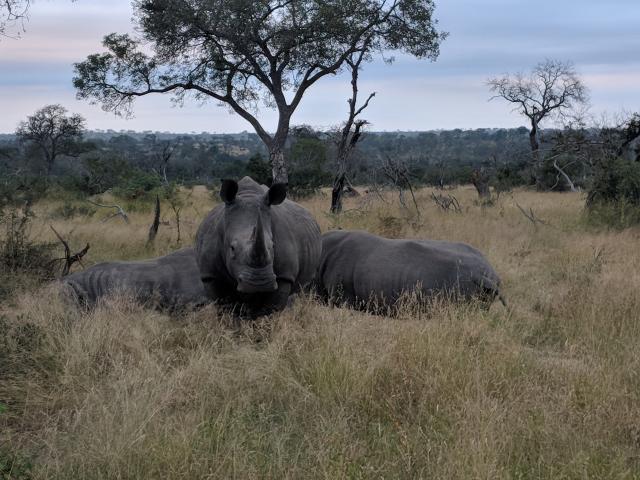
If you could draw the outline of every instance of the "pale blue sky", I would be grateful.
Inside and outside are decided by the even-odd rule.
[[[361,92],[377,91],[377,95],[365,115],[375,130],[422,130],[444,128],[508,127],[525,124],[503,101],[487,101],[490,95],[485,84],[487,77],[507,72],[526,70],[545,58],[573,61],[590,91],[593,115],[640,110],[640,0],[528,0],[437,0],[436,14],[441,29],[451,34],[442,45],[440,58],[434,63],[399,56],[391,67],[379,61],[366,66],[361,76]],[[182,108],[175,108],[166,96],[147,97],[137,101],[134,118],[127,121],[77,99],[71,83],[73,63],[101,50],[101,39],[106,33],[132,31],[130,0],[35,0],[26,32],[20,40],[0,38],[0,132],[12,132],[19,121],[47,103],[61,103],[71,111],[85,115],[90,129],[233,132],[251,129],[245,121],[213,103],[201,107],[190,102]],[[323,80],[310,91],[293,118],[293,123],[307,123],[320,128],[339,124],[346,116],[347,78],[337,77]],[[264,109],[258,114],[268,129],[273,129],[276,117],[272,111]]]

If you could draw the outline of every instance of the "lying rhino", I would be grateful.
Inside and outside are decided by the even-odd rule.
[[[85,270],[69,275],[62,280],[67,292],[79,303],[92,306],[102,297],[118,292],[132,294],[136,300],[164,309],[173,310],[200,306],[209,302],[201,282],[193,248],[184,248],[168,255],[150,260],[122,262],[108,262],[97,264]]]
[[[290,295],[296,292],[313,280],[321,255],[321,242],[319,226],[308,211],[299,205],[286,199],[286,185],[276,184],[269,188],[259,184],[248,176],[239,181],[223,180],[219,196],[224,202],[213,209],[199,227],[196,237],[196,256],[202,281],[210,298],[224,304],[231,304],[239,307],[243,315],[255,316],[281,309],[285,306]]]
[[[393,306],[404,292],[413,292],[418,287],[422,300],[428,300],[439,294],[453,300],[468,300],[474,297],[484,301],[488,307],[499,293],[500,279],[483,255],[477,250],[465,244],[441,241],[421,240],[386,239],[363,231],[339,231],[326,232],[322,238],[323,249],[316,284],[320,296],[335,302],[343,302],[354,307],[374,311],[384,311]]]

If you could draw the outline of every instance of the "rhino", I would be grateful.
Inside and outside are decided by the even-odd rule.
[[[403,294],[418,290],[421,301],[428,301],[438,295],[453,300],[470,300],[478,297],[488,308],[497,295],[504,302],[499,290],[500,279],[483,254],[468,244],[431,240],[388,239],[363,231],[335,230],[322,235],[323,248],[315,285],[320,297],[333,302],[341,302],[353,307],[377,313],[383,313],[393,307]]]
[[[94,306],[101,298],[117,292],[131,293],[137,301],[154,306],[162,310],[180,310],[191,307],[198,307],[210,302],[201,283],[194,250],[190,247],[181,249],[166,256],[140,261],[123,261],[99,263],[85,270],[71,274],[62,280],[64,291],[72,296],[75,301],[86,306]]]
[[[200,225],[196,235],[196,257],[202,282],[209,297],[219,303],[238,307],[238,314],[254,317],[280,310],[286,306],[290,296],[310,284],[315,275],[321,253],[321,240],[319,226],[309,212],[297,203],[286,199],[286,185],[277,183],[269,188],[259,184],[249,177],[244,177],[239,182],[223,179],[219,195],[223,202],[214,208]]]

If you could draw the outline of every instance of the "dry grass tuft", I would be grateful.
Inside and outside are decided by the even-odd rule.
[[[80,312],[60,301],[55,286],[14,296],[0,313],[0,475],[40,478],[640,478],[640,331],[638,321],[640,280],[639,231],[593,231],[580,224],[582,199],[576,194],[514,193],[516,200],[551,225],[534,227],[520,212],[508,195],[492,208],[476,206],[471,188],[455,191],[464,213],[442,212],[429,200],[430,190],[419,191],[420,218],[401,209],[392,199],[349,199],[344,217],[327,215],[328,198],[319,196],[304,202],[324,228],[362,228],[392,236],[419,237],[465,241],[485,252],[503,279],[509,310],[496,304],[488,311],[442,303],[425,313],[409,300],[392,319],[320,304],[303,294],[292,308],[252,324],[239,324],[213,307],[176,317],[146,310],[124,297],[111,298],[93,312]],[[78,243],[92,242],[91,259],[136,258],[168,252],[174,244],[173,230],[161,227],[155,249],[144,249],[151,214],[133,213],[130,226],[84,219],[56,220],[56,230],[72,233]],[[185,211],[187,244],[204,212]],[[207,193],[198,190],[194,204],[204,205]],[[41,217],[57,205],[38,205]]]

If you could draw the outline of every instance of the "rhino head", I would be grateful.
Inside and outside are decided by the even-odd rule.
[[[223,180],[220,192],[220,196],[225,204],[223,219],[223,231],[224,238],[222,255],[228,272],[237,283],[237,291],[244,293],[275,292],[278,287],[274,270],[274,249],[271,216],[271,206],[278,205],[286,199],[286,184],[276,183],[263,195],[238,195],[238,183],[232,180]]]

